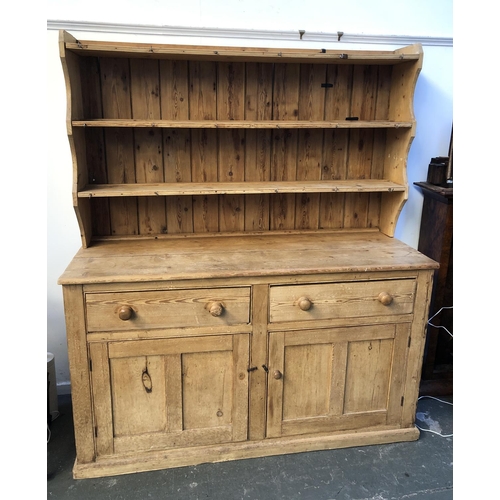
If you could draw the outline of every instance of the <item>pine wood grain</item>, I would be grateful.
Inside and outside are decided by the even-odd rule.
[[[433,273],[439,264],[391,237],[408,192],[405,163],[416,130],[412,104],[416,80],[423,61],[419,44],[396,51],[345,51],[182,46],[80,41],[61,32],[60,49],[68,100],[66,124],[73,162],[73,203],[82,235],[82,247],[59,280],[64,292],[77,450],[74,477],[93,477],[222,460],[417,439],[414,419]]]
[[[132,117],[142,119],[161,119],[160,102],[160,87],[158,62],[153,60],[132,59],[130,63],[131,79],[131,99]],[[135,175],[136,182],[140,183],[155,182],[164,182],[162,138],[161,131],[139,129],[134,131]],[[166,212],[165,199],[154,197],[138,199],[138,212],[139,234],[159,234],[167,232]]]
[[[162,120],[171,120],[175,122],[189,119],[189,78],[187,61],[175,61],[163,60],[159,62],[161,97],[161,114]],[[190,130],[182,130],[175,128],[167,128],[163,134],[163,156],[164,178],[166,182],[190,182],[192,177],[191,172],[191,135]],[[193,224],[192,201],[191,197],[178,197],[166,199],[167,221],[167,229],[169,233],[193,233]]]
[[[106,197],[104,198],[139,196],[174,196],[232,194],[287,193],[316,193],[377,192],[405,192],[406,186],[383,180],[369,180],[346,180],[330,181],[292,180],[229,182],[208,182],[150,183],[116,184],[111,183],[90,185],[78,193],[78,198],[93,198]],[[201,178],[205,174],[201,172]],[[309,228],[296,228],[300,229],[311,229]]]
[[[82,40],[78,41],[73,39],[66,42],[66,47],[70,50],[91,55],[112,55],[139,56],[158,59],[162,58],[188,60],[217,60],[226,61],[246,59],[252,61],[281,62],[290,59],[300,63],[317,62],[321,63],[334,61],[338,64],[365,64],[369,62],[394,65],[410,60],[418,60],[421,53],[421,46],[418,44],[394,51],[354,51],[280,48],[276,49],[245,47],[228,47],[172,45],[123,42],[110,42]]]
[[[298,120],[279,118],[273,120],[263,119],[233,120],[217,120],[206,118],[207,119],[179,120],[170,120],[166,119],[158,120],[123,119],[107,119],[73,120],[72,126],[77,127],[108,128],[178,128],[197,129],[201,128],[218,129],[328,129],[351,129],[366,128],[370,129],[377,128],[412,128],[412,121],[366,120],[348,121],[344,119],[334,120]],[[293,117],[293,110],[291,115],[284,115]]]
[[[163,281],[173,279],[195,279],[240,276],[291,275],[345,272],[358,272],[421,269],[436,269],[438,264],[405,244],[375,231],[363,232],[328,233],[319,231],[290,234],[247,235],[161,239],[106,241],[79,251],[59,280],[60,284],[82,283]]]

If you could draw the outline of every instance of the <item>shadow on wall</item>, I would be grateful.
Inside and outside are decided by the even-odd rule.
[[[451,137],[453,118],[453,100],[451,95],[444,90],[448,87],[446,81],[442,86],[435,81],[440,72],[431,72],[433,78],[421,73],[417,82],[414,99],[414,111],[417,124],[416,135],[410,148],[407,171],[409,188],[409,197],[402,211],[396,227],[395,237],[401,240],[414,248],[418,248],[420,222],[416,225],[414,221],[420,221],[423,201],[423,196],[413,183],[426,180],[429,163],[432,157],[447,156]],[[446,79],[451,79],[451,75],[445,75]]]

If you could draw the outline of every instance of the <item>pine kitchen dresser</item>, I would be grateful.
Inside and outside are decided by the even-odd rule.
[[[83,245],[60,278],[64,297],[76,447],[75,478],[90,478],[219,461],[419,439],[414,423],[431,287],[437,263],[393,237],[398,216],[408,196],[406,161],[416,128],[412,99],[423,56],[420,44],[393,51],[350,51],[213,47],[83,41],[61,31],[60,53],[67,89],[67,130],[73,163],[73,200]]]

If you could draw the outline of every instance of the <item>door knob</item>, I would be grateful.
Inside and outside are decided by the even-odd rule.
[[[224,310],[224,305],[220,302],[209,302],[206,306],[206,307],[211,315],[215,317],[221,316]]]
[[[303,311],[306,311],[310,309],[312,305],[312,303],[310,299],[306,297],[302,297],[298,299],[297,304],[299,308]]]
[[[378,299],[383,305],[387,306],[391,304],[393,300],[392,296],[389,293],[385,292],[381,292],[378,297]]]
[[[122,306],[121,306],[118,312],[118,315],[121,320],[125,321],[129,320],[132,316],[133,314],[133,310],[130,306],[126,305]]]

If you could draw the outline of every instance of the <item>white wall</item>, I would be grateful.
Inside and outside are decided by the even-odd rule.
[[[303,40],[256,39],[252,38],[196,37],[141,35],[95,32],[83,32],[68,30],[78,39],[126,40],[213,45],[236,45],[392,50],[401,45],[362,44],[307,41],[307,33],[335,33],[342,30],[345,34],[396,35],[403,37],[437,37],[452,38],[452,0],[423,0],[415,1],[389,0],[348,2],[336,0],[288,0],[284,1],[252,0],[213,1],[205,0],[164,1],[156,0],[123,0],[117,1],[87,0],[84,5],[76,0],[47,0],[48,27],[54,21],[100,23],[207,28],[211,28],[210,35],[217,34],[217,29],[281,31],[306,30]],[[47,29],[47,100],[49,121],[47,125],[47,351],[54,353],[59,393],[69,392],[69,374],[61,287],[56,281],[80,246],[80,237],[71,197],[71,158],[65,126],[66,101],[64,80],[58,50],[58,31]],[[418,130],[408,160],[409,199],[398,222],[396,237],[417,248],[423,198],[412,182],[425,180],[430,157],[447,156],[453,117],[453,96],[452,73],[453,50],[451,46],[424,43],[424,65],[415,91],[415,111]]]

